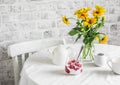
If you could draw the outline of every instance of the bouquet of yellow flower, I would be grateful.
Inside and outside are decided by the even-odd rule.
[[[89,55],[92,60],[94,59],[93,52],[92,53],[93,42],[94,40],[98,40],[100,44],[105,44],[108,40],[108,38],[106,34],[99,32],[99,28],[103,27],[104,26],[104,22],[105,18],[104,14],[106,11],[104,7],[97,5],[96,5],[94,10],[91,12],[90,13],[91,9],[90,7],[85,8],[81,8],[79,9],[74,12],[75,17],[69,18],[68,16],[68,18],[65,16],[62,17],[62,21],[67,25],[71,23],[70,20],[70,19],[74,19],[76,22],[76,26],[74,28],[73,27],[69,33],[70,37],[71,36],[77,35],[77,37],[75,41],[75,42],[82,37],[83,37],[84,49],[83,47],[82,57],[83,59],[87,59],[85,58]]]

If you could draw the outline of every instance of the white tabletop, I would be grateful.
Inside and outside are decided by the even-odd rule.
[[[120,75],[118,75],[114,74],[108,66],[101,67],[97,67],[93,64],[95,63],[84,63],[83,66],[83,72],[80,74],[75,76],[66,74],[64,71],[64,66],[59,66],[52,64],[51,60],[47,57],[49,57],[49,53],[48,55],[47,51],[44,51],[33,54],[31,57],[30,56],[27,60],[24,65],[21,75],[20,85],[119,85],[120,83]],[[120,56],[120,46],[106,45],[95,45],[96,54],[97,53],[101,52],[103,53],[108,57],[112,58]],[[75,45],[70,45],[70,46],[73,50],[75,54],[73,55],[77,55],[81,45],[79,44],[73,44]]]

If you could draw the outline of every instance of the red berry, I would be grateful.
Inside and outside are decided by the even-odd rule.
[[[79,63],[75,63],[76,66],[80,67],[83,66]]]
[[[69,65],[73,62],[69,61],[68,64]]]
[[[70,61],[73,63],[77,62],[76,61],[75,59]]]
[[[75,69],[76,71],[80,69],[78,68],[77,66]]]
[[[76,70],[75,66],[73,66],[73,69]]]
[[[72,65],[70,65],[69,68],[72,69],[75,67]]]
[[[73,66],[76,64],[72,63],[69,65]]]
[[[70,73],[70,71],[67,67],[66,65],[65,68],[66,73]]]

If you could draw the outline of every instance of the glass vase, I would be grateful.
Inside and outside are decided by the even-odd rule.
[[[92,62],[94,59],[94,45],[92,44],[84,44],[82,52],[80,56],[80,61],[85,62]]]

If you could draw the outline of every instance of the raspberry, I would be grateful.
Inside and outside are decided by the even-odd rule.
[[[74,64],[77,66],[80,67],[83,66],[78,62]]]
[[[76,61],[75,59],[70,61],[73,63],[77,62]]]
[[[68,64],[69,65],[73,62],[69,61]]]
[[[70,65],[69,68],[72,69],[75,67],[72,65]]]
[[[70,73],[70,71],[67,67],[66,65],[65,68],[66,73]]]
[[[82,70],[82,64],[76,60],[75,59],[70,61],[69,61],[67,65],[66,64],[65,69],[66,73],[71,74],[71,73],[74,74],[73,72],[76,71],[74,72],[79,71],[81,74]]]
[[[73,67],[74,71],[76,69],[74,65]]]
[[[76,67],[75,69],[76,71],[80,69],[81,68]]]

